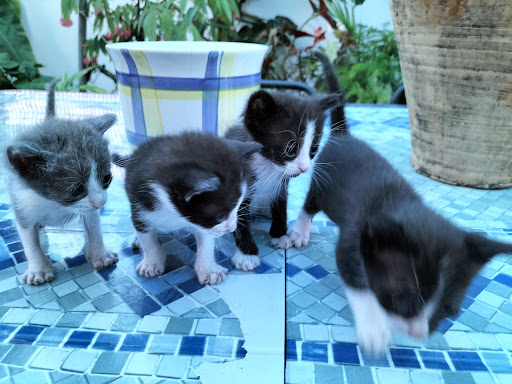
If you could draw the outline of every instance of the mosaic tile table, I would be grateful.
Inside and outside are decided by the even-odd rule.
[[[333,252],[337,239],[337,228],[320,215],[315,218],[310,244],[305,248],[289,250],[286,256],[287,294],[287,359],[286,382],[292,384],[300,383],[397,384],[407,383],[418,384],[457,384],[512,383],[511,353],[512,349],[512,258],[507,255],[498,256],[488,263],[470,287],[459,315],[441,322],[438,330],[423,343],[398,333],[393,335],[393,343],[387,355],[377,360],[364,357],[356,342],[356,335],[352,316],[336,266]],[[397,106],[375,107],[363,106],[348,106],[347,111],[352,132],[369,143],[389,160],[421,193],[425,200],[440,212],[465,228],[512,242],[512,189],[489,191],[450,186],[431,180],[416,173],[409,164],[410,138],[407,108]],[[296,218],[306,194],[309,180],[302,176],[291,182],[292,196],[289,217]]]
[[[69,225],[66,229],[46,228],[41,232],[43,248],[52,261],[57,272],[55,280],[48,284],[33,286],[22,284],[21,277],[26,269],[26,259],[15,228],[4,181],[0,185],[0,383],[155,383],[159,382],[184,383],[216,382],[216,372],[199,380],[200,365],[205,362],[220,362],[243,359],[247,354],[243,329],[251,331],[251,326],[261,328],[260,319],[255,315],[252,324],[242,324],[225,300],[230,290],[251,287],[257,275],[269,275],[269,279],[258,279],[281,294],[267,295],[265,306],[272,309],[268,328],[281,328],[281,336],[276,338],[277,347],[271,352],[282,355],[276,359],[278,366],[275,382],[284,382],[284,253],[271,249],[267,233],[269,224],[264,220],[254,223],[256,238],[263,257],[261,266],[253,273],[233,272],[228,255],[232,255],[234,248],[232,234],[220,239],[216,259],[231,271],[221,287],[204,287],[198,283],[192,268],[196,248],[194,236],[184,230],[160,237],[165,249],[176,257],[168,257],[165,273],[160,277],[150,279],[140,277],[134,270],[142,255],[132,252],[130,245],[133,232],[120,169],[113,167],[114,181],[108,191],[108,202],[100,214],[106,246],[119,254],[118,266],[96,272],[83,256],[84,241],[83,230],[79,223]],[[44,92],[8,92],[0,92],[0,136],[3,144],[12,135],[42,120],[44,116],[46,96]],[[125,140],[118,97],[80,94],[57,94],[57,115],[77,118],[110,112],[118,115],[120,122],[107,133],[113,151],[126,151],[130,150]],[[273,347],[262,337],[264,345],[252,342],[255,351]],[[250,298],[241,296],[238,301],[247,308],[252,305]],[[282,307],[282,315],[271,306]]]

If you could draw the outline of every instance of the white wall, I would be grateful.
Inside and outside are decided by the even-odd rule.
[[[32,46],[37,61],[42,64],[41,73],[45,75],[59,77],[66,73],[71,75],[77,72],[79,67],[78,58],[78,16],[74,13],[71,19],[74,24],[70,27],[63,27],[60,23],[61,13],[60,0],[20,0],[22,15],[22,22]],[[308,0],[248,0],[244,5],[244,10],[248,12],[263,18],[271,18],[277,15],[287,16],[300,27],[311,14],[311,9]],[[377,27],[384,27],[387,22],[387,28],[392,28],[388,0],[366,0],[364,5],[357,7],[356,18],[358,22]],[[328,40],[333,39],[329,26],[322,18],[317,18],[306,25],[305,30],[312,33],[318,26],[328,30],[326,35]],[[93,84],[110,91],[114,89],[114,83],[104,75],[98,75],[91,80]],[[101,64],[107,64],[107,68],[114,72],[113,67],[108,58],[101,55],[97,61]],[[305,46],[310,44],[310,38],[302,38],[297,41],[297,46]],[[113,8],[118,4],[129,2],[125,0],[111,0],[110,3]],[[92,35],[92,20],[88,24],[88,36]]]

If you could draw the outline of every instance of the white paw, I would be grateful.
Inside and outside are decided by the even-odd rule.
[[[239,251],[237,251],[231,260],[232,264],[236,269],[246,271],[251,271],[260,266],[260,258],[256,255],[247,255],[243,254]]]
[[[361,327],[359,324],[356,325],[359,344],[363,351],[371,356],[378,356],[384,354],[391,339],[391,333],[387,323],[385,322],[380,322],[376,318],[374,322],[369,319],[368,326]]]
[[[292,247],[292,243],[288,235],[284,235],[278,238],[271,238],[271,243],[275,248],[282,249],[287,249],[291,247]]]
[[[22,278],[25,283],[31,285],[40,285],[53,280],[54,278],[53,267],[47,266],[40,268],[33,268],[33,269],[29,266],[28,270],[23,274]]]
[[[154,277],[158,275],[162,275],[165,269],[165,258],[152,259],[150,260],[146,257],[136,266],[136,272],[140,274],[141,276],[146,277]]]
[[[299,227],[301,226],[292,226],[287,232],[287,237],[290,242],[293,246],[298,248],[299,247],[305,246],[308,244],[310,236],[309,227],[307,230],[304,228]]]
[[[118,255],[110,250],[105,250],[98,252],[92,251],[88,251],[87,258],[95,269],[98,270],[114,265],[118,260]]]
[[[194,266],[197,276],[198,280],[201,284],[206,285],[206,284],[210,285],[214,285],[218,284],[222,282],[228,272],[227,269],[215,263],[208,265],[198,265],[196,262],[195,268]]]

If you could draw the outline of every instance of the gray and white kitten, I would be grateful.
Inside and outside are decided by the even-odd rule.
[[[102,135],[116,122],[116,115],[110,114],[79,120],[68,120],[55,117],[55,89],[57,80],[50,85],[48,95],[46,116],[43,122],[20,134],[9,143],[5,151],[8,189],[14,211],[16,224],[28,263],[28,268],[22,279],[27,284],[38,285],[54,279],[52,263],[44,254],[39,241],[39,228],[44,225],[61,226],[78,217],[82,218],[88,237],[87,258],[96,270],[115,264],[118,256],[113,252],[105,249],[101,232],[99,210],[106,202],[107,197],[106,190],[111,182],[111,160],[108,149],[108,142]]]

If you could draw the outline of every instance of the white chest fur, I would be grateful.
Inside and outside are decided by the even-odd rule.
[[[256,176],[256,180],[252,187],[252,194],[250,210],[254,213],[260,213],[267,216],[270,216],[270,208],[272,200],[274,199],[278,192],[280,183],[281,183],[284,176],[284,168],[265,158],[259,154],[253,155],[251,165]]]

